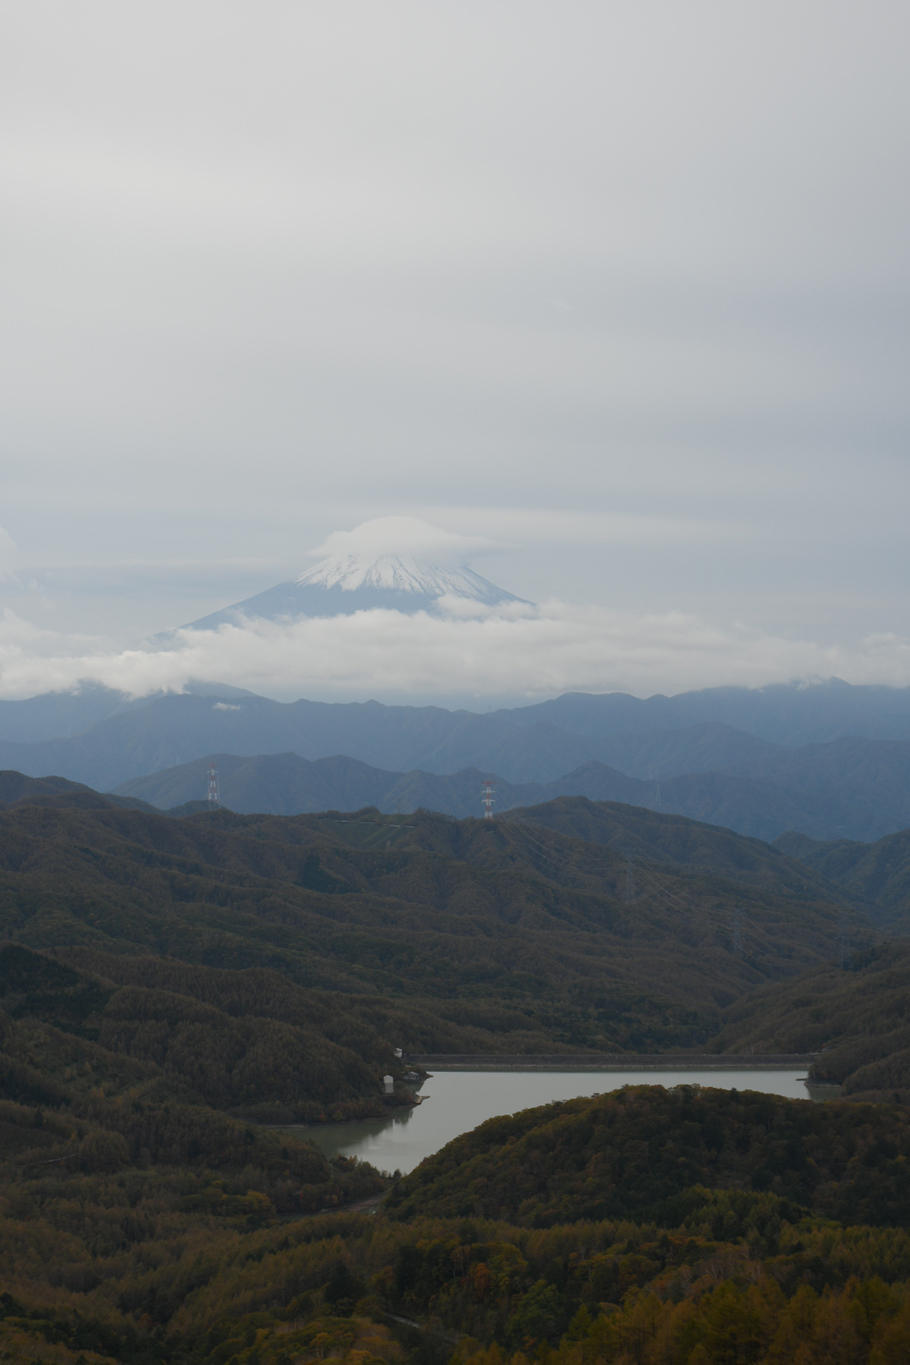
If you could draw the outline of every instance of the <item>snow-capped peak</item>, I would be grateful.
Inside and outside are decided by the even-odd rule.
[[[295,582],[300,586],[335,588],[350,592],[365,588],[416,594],[433,598],[449,595],[485,602],[511,597],[466,567],[440,566],[405,555],[386,553],[374,559],[354,554],[337,555],[326,558],[299,576]]]
[[[490,547],[488,542],[482,545],[411,518],[382,518],[330,536],[319,551],[325,556],[299,576],[191,623],[184,629],[211,629],[245,620],[291,621],[305,616],[322,617],[380,609],[393,610],[409,614],[447,609],[439,599],[459,599],[492,607],[525,602],[466,567],[465,560],[473,550]]]

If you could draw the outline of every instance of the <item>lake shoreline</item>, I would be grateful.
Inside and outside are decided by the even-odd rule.
[[[748,1068],[723,1065],[634,1068],[628,1064],[611,1070],[587,1057],[579,1069],[534,1066],[534,1059],[527,1057],[516,1067],[514,1054],[507,1065],[490,1066],[490,1058],[474,1057],[476,1065],[435,1065],[420,1086],[422,1097],[431,1103],[389,1111],[385,1119],[296,1126],[296,1131],[315,1142],[327,1157],[354,1157],[371,1163],[381,1171],[406,1173],[454,1139],[490,1119],[545,1105],[602,1094],[629,1086],[645,1085],[671,1088],[686,1085],[774,1094],[804,1101],[814,1098],[806,1093],[806,1066],[754,1065]]]
[[[433,1071],[516,1071],[605,1072],[666,1070],[791,1070],[802,1067],[810,1068],[818,1054],[600,1054],[487,1055],[479,1054],[405,1054],[406,1062]]]

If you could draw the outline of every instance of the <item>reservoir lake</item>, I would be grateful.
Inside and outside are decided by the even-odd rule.
[[[805,1068],[792,1070],[748,1068],[724,1070],[713,1068],[701,1070],[566,1072],[545,1071],[447,1070],[432,1074],[418,1090],[424,1101],[413,1109],[392,1110],[388,1118],[324,1124],[295,1126],[292,1130],[313,1140],[326,1156],[355,1156],[385,1171],[406,1174],[453,1139],[490,1118],[557,1101],[603,1093],[629,1085],[652,1084],[668,1088],[687,1083],[726,1089],[750,1090],[802,1099],[832,1097],[834,1087],[810,1094],[805,1084]]]

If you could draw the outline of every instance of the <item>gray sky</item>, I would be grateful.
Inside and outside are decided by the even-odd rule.
[[[488,635],[471,644],[478,696],[619,685],[644,691],[834,671],[858,680],[910,682],[908,571],[908,10],[905,3],[548,3],[281,2],[0,3],[0,407],[2,604],[13,613],[0,637],[0,694],[14,695],[73,680],[74,668],[40,660],[107,656],[131,638],[179,624],[298,572],[321,540],[373,518],[404,514],[500,547],[472,560],[479,572],[577,626],[571,643],[531,632],[524,653]],[[316,676],[292,660],[251,671],[241,646],[199,662],[275,694],[403,695],[410,684],[361,645],[332,637],[339,664]],[[440,694],[465,635],[408,637],[422,695]],[[348,649],[372,661],[354,676],[341,661]],[[497,675],[499,650],[518,662]],[[160,662],[140,676],[161,683]]]

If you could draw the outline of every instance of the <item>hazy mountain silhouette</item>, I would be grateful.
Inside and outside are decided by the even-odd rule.
[[[789,830],[798,830],[819,838],[873,839],[910,825],[910,743],[852,740],[782,752],[780,767],[773,777],[724,772],[681,775],[659,783],[633,778],[594,759],[547,783],[513,783],[487,769],[470,767],[453,774],[436,774],[418,769],[403,773],[379,769],[342,755],[310,761],[293,754],[242,756],[218,753],[120,784],[117,794],[137,798],[165,809],[204,798],[209,761],[219,768],[222,802],[236,812],[265,812],[284,815],[374,805],[385,813],[409,812],[421,807],[460,817],[481,814],[480,793],[484,777],[494,777],[498,812],[563,796],[585,796],[594,801],[617,801],[644,808],[674,813],[769,841]]]
[[[398,801],[404,774],[433,775],[456,775],[468,768],[495,775],[513,786],[582,794],[672,810],[768,839],[791,827],[817,838],[875,839],[910,825],[910,690],[851,686],[835,682],[808,687],[724,688],[642,700],[622,694],[569,694],[549,702],[488,713],[369,703],[278,702],[236,689],[200,683],[184,694],[158,695],[138,702],[98,687],[0,704],[0,765],[39,777],[51,773],[104,790],[218,754],[247,758],[290,753],[312,762],[341,755],[387,774],[383,793],[394,787]],[[464,811],[463,803],[437,786],[423,803],[454,813]],[[813,743],[793,745],[792,738],[811,733]],[[206,793],[198,788],[182,799],[198,799]]]

